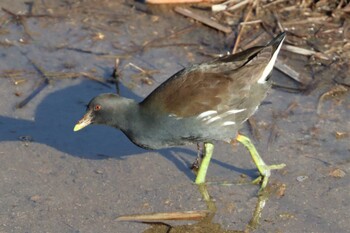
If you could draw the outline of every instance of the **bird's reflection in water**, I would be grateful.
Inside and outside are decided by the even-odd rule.
[[[147,229],[144,233],[182,233],[186,232],[197,233],[239,233],[250,232],[258,227],[262,211],[268,199],[270,192],[267,190],[259,194],[255,208],[252,217],[243,230],[227,230],[222,228],[220,224],[212,222],[217,210],[215,203],[211,198],[208,192],[206,184],[198,185],[198,187],[200,192],[207,205],[207,210],[203,211],[190,211],[182,212],[162,213],[148,214],[144,215],[122,216],[117,219],[119,221],[123,221],[138,222],[151,225],[151,228]],[[190,225],[171,225],[170,220],[184,221],[187,220],[199,220],[195,223]]]

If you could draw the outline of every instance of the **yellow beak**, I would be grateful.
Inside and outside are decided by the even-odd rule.
[[[92,116],[91,111],[88,111],[83,117],[74,127],[73,131],[77,131],[80,130],[89,125],[92,123]]]

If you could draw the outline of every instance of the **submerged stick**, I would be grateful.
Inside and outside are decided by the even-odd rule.
[[[40,75],[42,79],[37,86],[37,88],[27,97],[15,106],[17,107],[15,108],[21,108],[25,106],[27,104],[38,94],[49,84],[49,79],[45,74],[45,73],[33,60],[28,57],[25,53],[21,52],[27,59],[39,74]]]
[[[42,80],[37,87],[32,93],[19,103],[16,106],[16,108],[21,108],[25,106],[27,104],[38,94],[50,83],[46,80]]]

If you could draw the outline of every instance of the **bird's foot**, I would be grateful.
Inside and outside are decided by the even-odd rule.
[[[260,192],[266,188],[268,181],[268,180],[271,175],[271,171],[273,170],[277,170],[282,169],[287,165],[283,163],[282,164],[274,165],[267,165],[265,164],[257,166],[260,173],[260,176],[254,180],[253,180],[252,184],[257,184],[261,183],[261,186],[259,192]]]
[[[260,193],[266,188],[268,181],[268,180],[271,175],[271,171],[284,168],[286,166],[285,164],[273,165],[267,165],[261,157],[257,151],[255,147],[248,137],[239,134],[236,139],[243,144],[248,150],[249,151],[254,162],[259,171],[260,175],[257,179],[252,182],[257,183],[261,183],[261,186],[259,192]]]

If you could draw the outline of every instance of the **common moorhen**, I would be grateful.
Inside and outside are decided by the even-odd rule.
[[[125,98],[115,94],[102,94],[92,99],[87,106],[87,111],[83,118],[75,125],[74,131],[78,131],[90,124],[102,124],[111,126],[121,130],[135,145],[147,149],[156,149],[187,144],[204,142],[204,157],[199,169],[195,182],[199,184],[205,182],[205,178],[214,147],[212,141],[219,140],[230,142],[235,139],[242,143],[249,151],[260,173],[261,189],[266,186],[271,170],[284,168],[285,164],[275,165],[266,165],[249,139],[242,135],[238,134],[238,130],[242,125],[258,108],[270,88],[268,78],[272,70],[279,51],[285,38],[284,31],[265,46],[253,47],[236,54],[227,55],[209,62],[193,65],[179,71],[163,83],[141,102],[139,103],[131,99]]]

